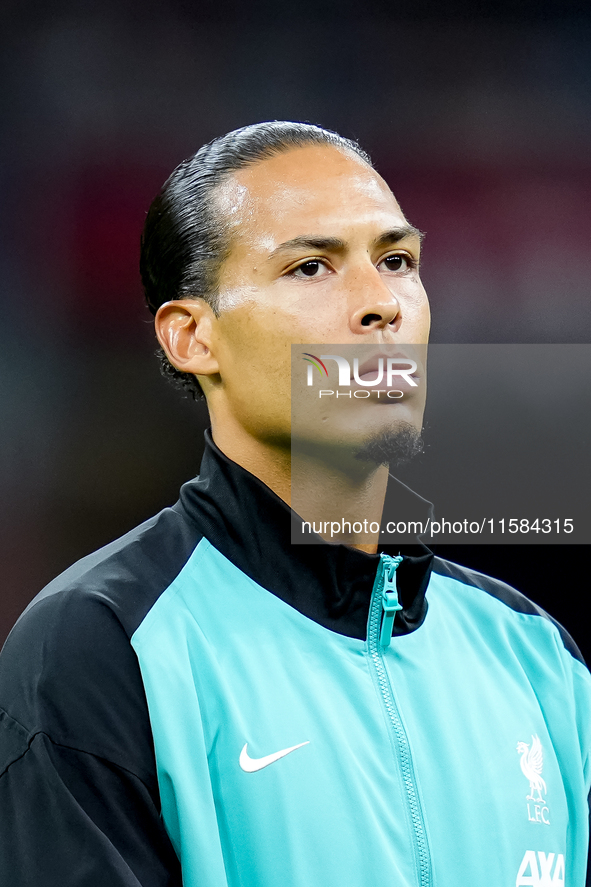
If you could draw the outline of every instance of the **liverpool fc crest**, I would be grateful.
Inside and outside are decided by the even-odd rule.
[[[546,783],[542,777],[543,763],[543,749],[539,738],[536,733],[532,738],[531,744],[520,741],[517,745],[517,752],[521,755],[520,762],[521,770],[529,782],[529,793],[526,797],[528,813],[528,818],[533,822],[541,822],[549,825],[549,810],[544,796],[547,792]]]

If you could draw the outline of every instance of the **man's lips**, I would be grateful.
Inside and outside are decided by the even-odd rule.
[[[420,382],[420,378],[417,373],[416,361],[401,353],[394,354],[376,354],[364,361],[359,367],[358,373],[351,376],[351,385],[361,384],[370,391],[377,391],[398,390],[408,394],[416,392]],[[391,380],[388,384],[388,369],[389,365],[393,370],[397,370],[403,374],[393,373],[389,376]],[[379,383],[377,380],[380,376],[380,364],[382,373]]]

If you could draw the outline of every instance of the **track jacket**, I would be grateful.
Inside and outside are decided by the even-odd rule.
[[[262,482],[225,457],[209,439],[200,477],[183,486],[178,504],[66,571],[32,602],[13,630],[0,657],[0,883],[13,887],[270,887],[557,887],[582,887],[586,882],[591,735],[591,679],[571,639],[550,617],[510,587],[414,548],[400,563],[395,549],[372,556],[340,545],[290,546],[290,511]]]

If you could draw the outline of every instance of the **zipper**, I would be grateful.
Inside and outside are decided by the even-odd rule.
[[[381,555],[380,569],[378,571],[378,575],[382,572],[382,608],[383,612],[381,625],[380,638],[380,646],[384,647],[389,646],[391,641],[393,625],[396,612],[401,610],[402,606],[399,602],[396,581],[396,571],[403,558],[399,555],[393,558],[386,555]]]
[[[401,555],[393,558],[382,553],[371,598],[368,628],[368,649],[371,661],[374,667],[381,696],[385,706],[392,729],[395,748],[397,752],[409,807],[413,832],[419,887],[430,887],[432,880],[431,858],[426,833],[424,817],[417,788],[413,763],[408,738],[397,707],[383,657],[384,651],[390,644],[392,628],[396,613],[402,608],[398,600],[395,572],[402,559]]]

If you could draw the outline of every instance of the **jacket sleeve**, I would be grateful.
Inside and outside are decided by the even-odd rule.
[[[90,754],[55,744],[44,733],[37,733],[21,756],[11,763],[0,778],[1,837],[0,842],[0,881],[15,887],[64,887],[69,884],[78,887],[159,887],[181,885],[177,861],[163,828],[158,811],[146,788],[134,775]],[[18,725],[9,722],[8,729],[19,731]]]
[[[591,791],[588,797],[589,813],[589,837],[588,860],[588,864],[586,880],[586,887],[591,887]]]
[[[18,887],[160,887],[181,887],[180,866],[162,822],[150,725],[138,663],[121,624],[107,603],[87,595],[60,594],[41,599],[18,622],[0,655],[0,883]]]

